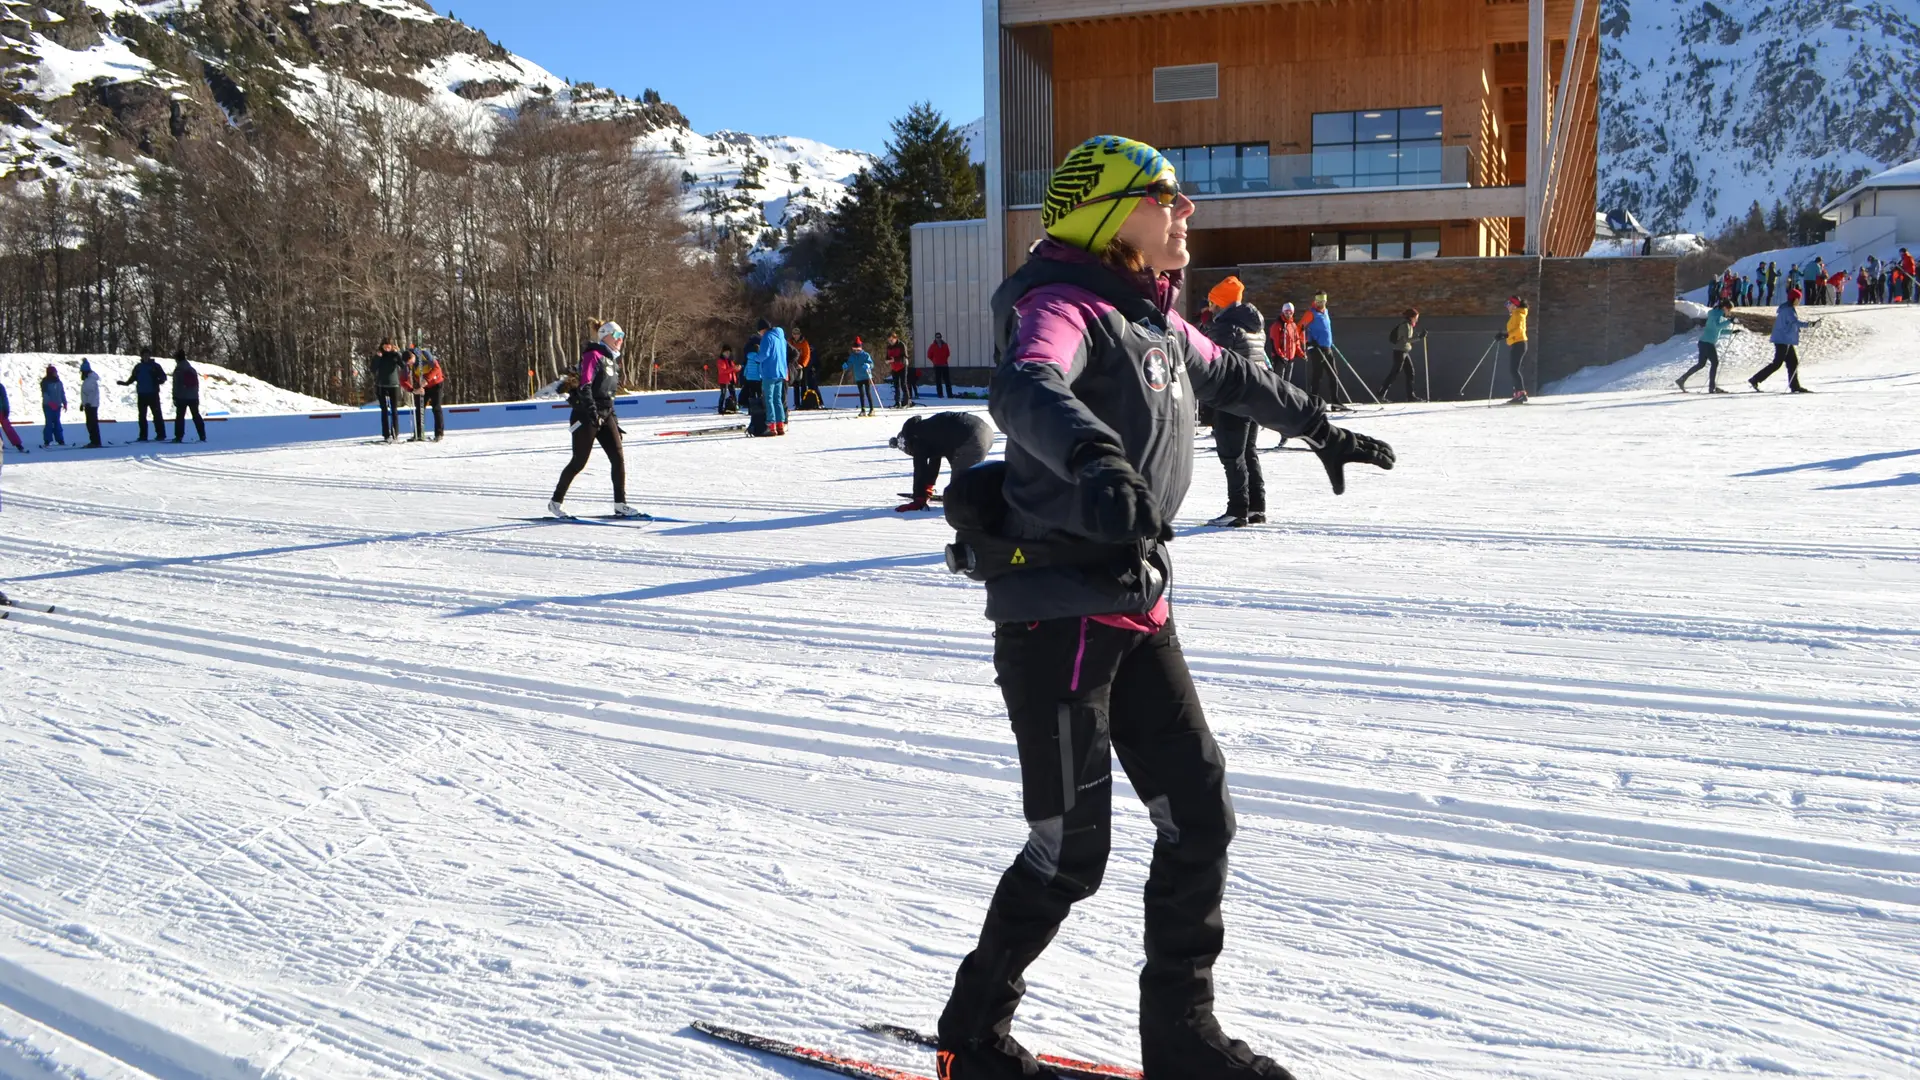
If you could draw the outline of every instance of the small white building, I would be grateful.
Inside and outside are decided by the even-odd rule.
[[[921,365],[935,332],[941,333],[951,349],[951,363],[954,368],[992,368],[994,335],[989,298],[1001,279],[989,273],[987,222],[979,220],[917,224],[911,229],[912,341]]]
[[[1920,159],[1895,167],[1865,179],[1823,207],[1821,215],[1838,226],[1832,238],[1845,254],[1835,264],[1849,267],[1869,254],[1887,255],[1902,245],[1920,249]]]

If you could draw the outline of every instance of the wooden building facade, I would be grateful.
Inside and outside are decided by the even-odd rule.
[[[1190,237],[1197,267],[1299,262],[1585,254],[1592,238],[1598,129],[1598,0],[984,0],[988,71],[987,136],[990,258],[1011,269],[1041,232],[1038,204],[1051,170],[1069,148],[1094,135],[1138,137],[1170,154],[1197,206]]]

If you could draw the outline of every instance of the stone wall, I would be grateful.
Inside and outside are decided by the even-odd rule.
[[[1356,376],[1377,388],[1391,361],[1386,335],[1406,307],[1418,307],[1430,338],[1416,360],[1422,368],[1416,391],[1423,393],[1430,376],[1434,398],[1442,400],[1506,395],[1512,391],[1504,344],[1488,353],[1494,337],[1505,329],[1504,300],[1516,294],[1529,300],[1531,349],[1525,377],[1531,390],[1588,366],[1621,360],[1673,335],[1677,261],[1669,258],[1543,259],[1522,257],[1374,262],[1268,264],[1198,270],[1190,273],[1186,303],[1197,314],[1207,290],[1231,272],[1247,285],[1247,297],[1272,320],[1288,300],[1302,311],[1317,292],[1329,293],[1338,346],[1352,366],[1345,374],[1350,384]],[[1367,390],[1349,385],[1349,396],[1371,401]]]

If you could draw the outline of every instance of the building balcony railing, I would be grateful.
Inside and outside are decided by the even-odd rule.
[[[1237,171],[1248,175],[1182,177],[1182,190],[1195,199],[1310,195],[1415,188],[1453,188],[1473,185],[1473,147],[1463,145],[1438,148],[1438,153],[1407,154],[1382,168],[1394,170],[1369,173],[1353,172],[1352,156],[1307,153],[1271,156],[1255,161],[1240,159]],[[1007,206],[1016,209],[1039,207],[1053,171],[1049,170],[1014,171],[1007,176]]]

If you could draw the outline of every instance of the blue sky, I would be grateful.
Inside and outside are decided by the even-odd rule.
[[[436,10],[453,15],[562,77],[591,82],[636,97],[650,86],[684,111],[693,127],[705,133],[724,128],[757,134],[805,136],[837,146],[880,153],[889,134],[888,125],[917,100],[930,100],[958,127],[983,114],[981,4],[970,0],[434,0]]]

